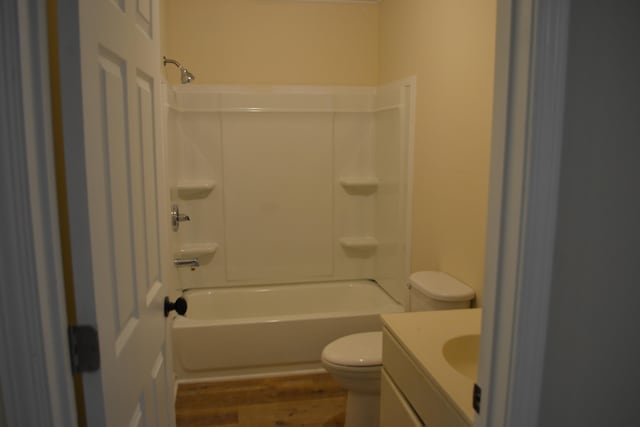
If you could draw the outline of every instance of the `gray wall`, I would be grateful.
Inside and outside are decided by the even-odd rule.
[[[640,426],[640,2],[636,0],[573,0],[571,13],[564,139],[553,283],[539,426]]]

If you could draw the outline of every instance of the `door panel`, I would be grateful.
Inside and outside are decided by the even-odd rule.
[[[162,401],[162,396],[167,393],[167,386],[166,376],[167,368],[163,350],[158,355],[152,369],[151,374],[152,379],[150,392],[151,400],[154,404],[147,409],[148,417],[151,426],[166,427],[170,425],[168,422],[170,412],[165,408],[160,407],[157,403]]]
[[[154,114],[153,79],[147,75],[139,73],[136,80],[137,88],[138,123],[141,153],[141,158],[138,166],[142,174],[141,194],[136,199],[144,202],[139,230],[144,233],[147,268],[145,280],[150,291],[160,278],[160,263],[158,217],[158,210],[153,208],[158,205],[155,161],[157,154],[155,147],[155,119]]]
[[[70,192],[70,206],[87,212],[88,222],[72,221],[71,227],[89,236],[88,240],[77,239],[72,242],[72,253],[90,253],[91,268],[74,271],[77,303],[81,306],[79,322],[97,325],[100,340],[101,368],[97,373],[85,374],[85,394],[89,426],[170,426],[174,424],[169,406],[172,379],[167,375],[165,328],[162,303],[167,292],[162,275],[162,262],[165,251],[161,249],[159,210],[161,188],[158,184],[159,152],[158,94],[161,59],[157,37],[157,0],[93,0],[77,2],[79,20],[83,138],[78,146],[84,151],[84,164],[67,164],[67,180],[83,180],[86,193],[71,201],[77,195]]]

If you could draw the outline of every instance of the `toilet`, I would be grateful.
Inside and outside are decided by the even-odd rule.
[[[345,427],[370,427],[379,425],[380,380],[382,363],[382,331],[353,334],[339,338],[330,343],[323,349],[321,360],[324,367],[338,383],[348,391],[345,423]],[[445,273],[432,271],[423,271],[411,274],[407,285],[409,289],[408,311],[442,310],[469,308],[476,293],[471,288]]]

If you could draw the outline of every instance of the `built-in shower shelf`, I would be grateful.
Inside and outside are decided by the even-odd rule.
[[[376,249],[378,245],[378,241],[374,237],[368,236],[356,236],[354,237],[343,237],[339,239],[340,244],[346,249],[355,250],[366,250],[368,251]]]
[[[182,245],[178,251],[174,254],[174,258],[182,259],[193,258],[197,258],[208,255],[214,255],[218,248],[218,243],[197,243],[195,244],[186,244]]]
[[[196,181],[186,181],[178,183],[176,187],[177,193],[179,197],[186,199],[204,197],[208,195],[216,186],[216,182],[212,180],[200,180]]]
[[[344,177],[339,180],[341,185],[348,193],[357,194],[368,194],[376,191],[378,187],[378,179],[374,177]]]

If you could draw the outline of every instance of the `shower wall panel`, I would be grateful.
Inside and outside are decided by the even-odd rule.
[[[337,275],[356,278],[373,278],[376,248],[345,248],[341,243],[341,238],[353,236],[374,236],[374,215],[375,191],[361,191],[343,186],[344,179],[369,178],[375,177],[375,154],[372,113],[335,113],[334,118],[334,155],[333,159],[334,177],[333,183],[334,205],[334,233],[335,269]]]
[[[228,280],[255,280],[274,281],[300,278],[324,278],[333,275],[333,220],[332,216],[333,194],[332,182],[333,124],[331,115],[320,113],[234,113],[224,113],[222,130],[225,197],[224,209],[226,221],[225,236]]]
[[[414,99],[412,90],[414,83],[412,78],[404,81],[384,86],[378,89],[375,111],[375,148],[376,152],[375,169],[381,184],[373,208],[376,213],[375,234],[379,243],[374,275],[379,283],[395,298],[399,300],[406,295],[406,273],[409,269],[409,213],[407,209],[410,199],[411,163],[406,160],[410,158],[411,146],[412,115]]]

